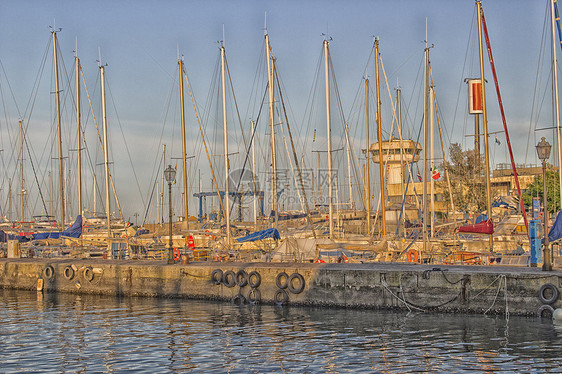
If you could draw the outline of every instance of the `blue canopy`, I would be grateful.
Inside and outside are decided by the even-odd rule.
[[[273,228],[268,228],[270,229],[263,230],[249,234],[249,235],[236,239],[239,242],[248,242],[265,239],[268,238],[272,238],[278,240],[280,239],[280,235],[277,229]]]
[[[562,214],[560,214],[560,210],[553,225],[548,234],[548,238],[550,242],[552,242],[561,238],[562,238]]]
[[[37,233],[32,235],[32,240],[53,239],[57,239],[62,236],[70,237],[75,238],[80,238],[82,231],[82,216],[78,215],[74,223],[70,227],[65,230],[61,232],[49,232]]]

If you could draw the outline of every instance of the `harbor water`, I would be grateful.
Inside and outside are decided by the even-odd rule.
[[[312,372],[328,373],[489,372],[562,372],[562,326],[551,320],[518,317],[414,313],[387,311],[292,307],[284,308],[267,305],[240,305],[179,299],[116,297],[54,293],[40,293],[12,290],[0,290],[0,372],[110,372],[161,373],[172,372],[259,373]]]

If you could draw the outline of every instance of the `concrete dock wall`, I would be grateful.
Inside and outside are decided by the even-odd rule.
[[[178,297],[242,302],[247,301],[266,303],[384,309],[409,309],[415,311],[430,311],[530,315],[537,315],[538,309],[561,308],[560,292],[555,298],[552,292],[562,291],[562,271],[543,272],[535,268],[468,266],[435,266],[395,264],[230,263],[204,262],[168,265],[163,262],[99,260],[50,259],[0,259],[0,287],[5,288],[59,292],[158,297]],[[539,292],[545,284],[545,289],[541,298]],[[250,287],[256,285],[258,277],[262,279],[257,287]],[[250,280],[247,274],[253,274]]]

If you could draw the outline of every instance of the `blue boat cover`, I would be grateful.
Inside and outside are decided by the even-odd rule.
[[[52,232],[36,233],[32,235],[32,240],[56,239],[57,239],[61,236],[64,236],[74,238],[80,238],[82,231],[82,216],[78,215],[74,223],[70,227],[65,230],[61,232]]]
[[[560,210],[553,225],[548,234],[548,238],[550,242],[552,242],[561,238],[562,238],[562,214],[560,214]]]
[[[249,235],[236,239],[239,242],[248,242],[265,239],[268,238],[272,238],[276,240],[280,240],[280,235],[277,229],[273,228],[268,228],[270,229],[263,230],[249,234]]]

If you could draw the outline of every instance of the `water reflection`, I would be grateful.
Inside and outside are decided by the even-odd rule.
[[[126,372],[319,372],[337,373],[346,372],[473,372],[510,371],[538,372],[559,370],[562,365],[562,323],[532,318],[511,317],[508,321],[502,317],[408,313],[383,311],[307,308],[278,308],[270,306],[238,306],[230,304],[171,299],[125,298],[64,294],[38,294],[30,292],[0,290],[0,317],[2,321],[0,332],[0,364],[2,372],[30,371],[53,372]]]

